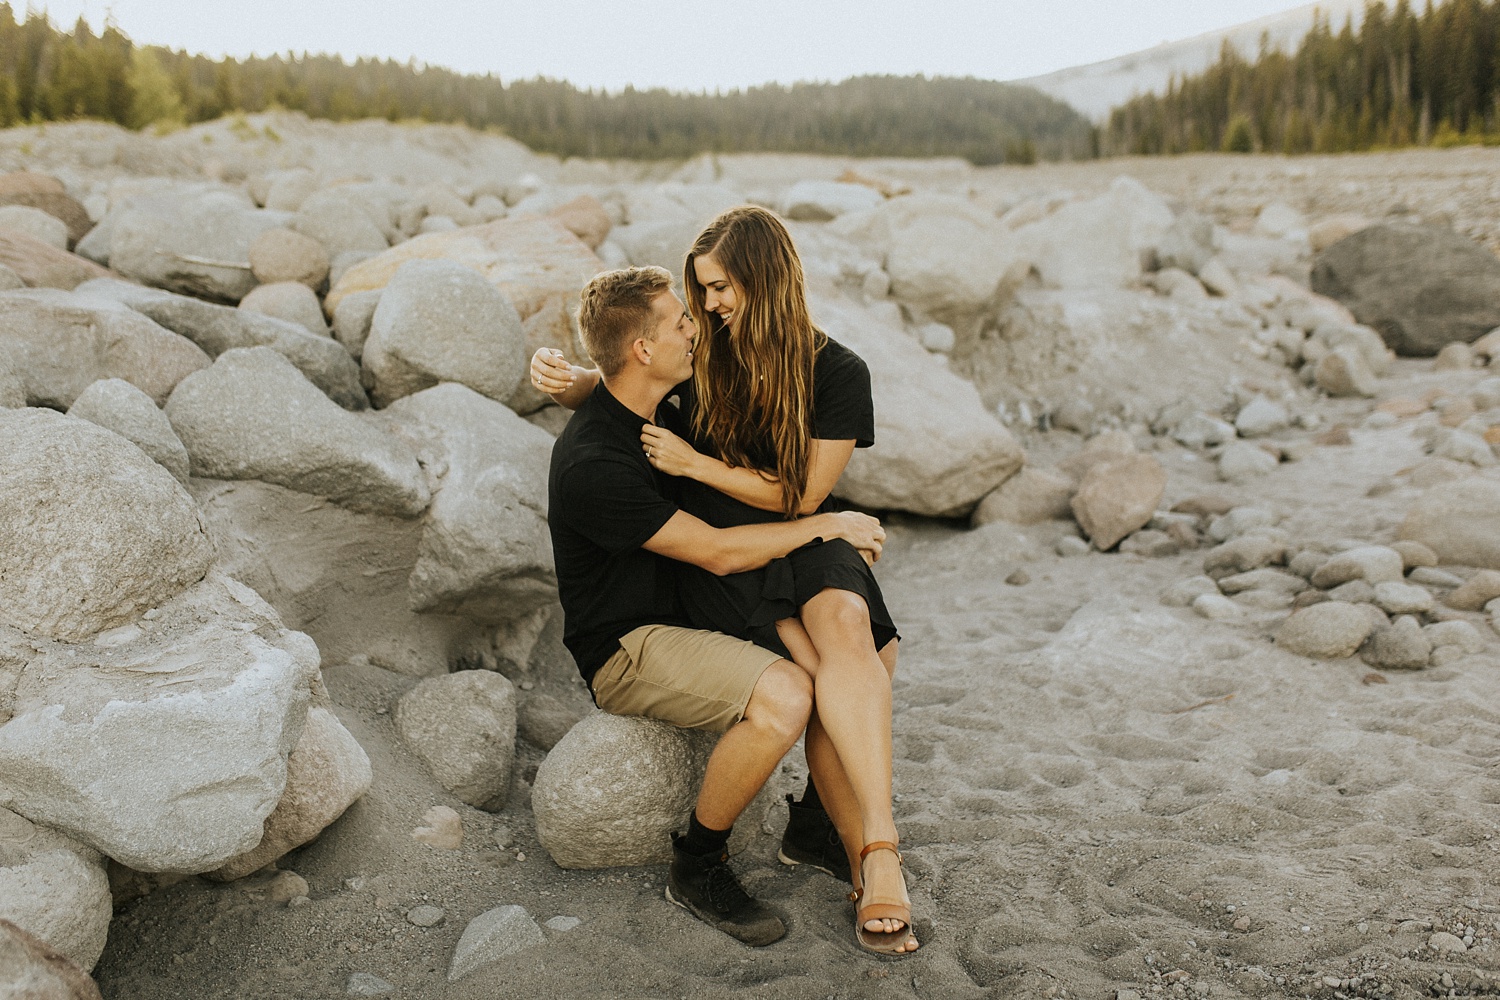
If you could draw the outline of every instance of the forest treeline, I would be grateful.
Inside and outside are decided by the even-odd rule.
[[[1226,44],[1217,63],[1203,73],[1174,80],[1165,94],[1140,96],[1113,110],[1100,142],[1105,154],[1154,154],[1204,151],[1308,153],[1500,141],[1500,0],[1426,0],[1419,14],[1408,0],[1393,6],[1371,1],[1358,28],[1348,19],[1336,33],[1326,16],[1321,16],[1293,54],[1270,50],[1263,44],[1255,60],[1247,59]]]
[[[81,17],[70,32],[60,30],[43,14],[30,11],[18,22],[9,3],[0,3],[0,126],[91,117],[134,128],[167,127],[278,107],[333,121],[376,118],[459,123],[502,131],[536,150],[566,156],[657,159],[683,158],[704,152],[799,152],[868,156],[958,156],[978,165],[1091,156],[1096,135],[1087,120],[1069,106],[1033,89],[970,78],[864,76],[837,83],[775,84],[715,94],[685,94],[659,90],[592,91],[548,78],[505,82],[495,75],[468,75],[413,63],[314,55],[214,59],[153,46],[138,46],[110,23],[97,35]]]

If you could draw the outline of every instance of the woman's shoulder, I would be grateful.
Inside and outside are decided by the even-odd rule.
[[[868,372],[868,367],[864,360],[855,352],[830,336],[825,341],[815,360],[815,378],[827,375],[836,376],[853,372]]]

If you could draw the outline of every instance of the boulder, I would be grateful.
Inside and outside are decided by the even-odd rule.
[[[744,203],[745,199],[738,191],[718,184],[671,182],[648,188],[636,188],[627,192],[626,217],[629,224],[614,227],[609,240],[623,248],[631,263],[639,266],[654,265],[663,267],[675,275],[681,274],[686,254],[700,233],[721,213]]]
[[[0,174],[0,198],[26,194],[49,193],[63,194],[67,191],[64,183],[56,177],[44,173],[25,170],[18,170]]]
[[[1293,654],[1319,659],[1337,659],[1353,655],[1370,635],[1374,627],[1371,617],[1364,609],[1353,604],[1331,600],[1298,610],[1285,621],[1276,633],[1275,640],[1278,646]]]
[[[1066,520],[1072,517],[1070,502],[1077,486],[1072,479],[1052,471],[1026,466],[984,498],[974,512],[972,523],[975,528],[998,520],[1021,525],[1037,524],[1049,520]]]
[[[369,419],[345,411],[328,399],[279,353],[260,347],[226,351],[207,369],[183,380],[167,402],[166,413],[190,457],[194,476],[223,479],[259,479],[327,498],[355,510],[415,517],[427,507],[430,496],[424,476],[410,447]]]
[[[276,609],[288,627],[309,633],[328,663],[342,663],[361,655],[382,668],[415,677],[447,672],[454,663],[479,661],[487,651],[493,655],[490,629],[466,618],[412,612],[407,581],[417,561],[423,523],[407,518],[357,512],[266,482],[194,480],[191,486],[223,570],[256,590]]]
[[[372,326],[373,316],[382,295],[381,289],[350,294],[341,299],[333,317],[332,334],[337,341],[342,344],[351,356],[357,360],[361,358]]]
[[[471,920],[466,927],[455,949],[448,974],[448,981],[454,982],[485,966],[505,957],[542,945],[545,941],[543,933],[532,917],[522,906],[506,905],[491,909]]]
[[[1484,477],[1474,477],[1436,486],[1428,490],[1414,502],[1399,530],[1400,539],[1422,542],[1429,547],[1444,565],[1464,565],[1500,570],[1500,482]]]
[[[360,383],[360,370],[341,346],[326,336],[316,336],[295,323],[162,291],[144,288],[119,281],[94,281],[79,287],[78,294],[119,302],[195,343],[213,359],[233,348],[267,347],[284,356],[333,401],[347,409],[365,409],[370,404]]]
[[[472,268],[449,260],[412,260],[403,265],[381,294],[363,350],[362,363],[373,385],[372,395],[377,405],[388,405],[395,400],[443,382],[459,382],[499,402],[509,398],[523,378],[528,360],[520,317],[505,296]]]
[[[100,1000],[101,996],[95,982],[64,955],[38,938],[7,920],[0,918],[0,995],[18,1000]]]
[[[0,206],[24,208],[42,213],[63,224],[63,241],[59,245],[62,250],[84,238],[94,225],[86,208],[64,191],[50,190],[0,192]]]
[[[884,201],[883,196],[877,191],[865,185],[832,181],[804,180],[796,183],[783,196],[781,214],[790,220],[819,222],[831,220],[847,213],[873,209]]]
[[[249,250],[249,262],[255,278],[264,285],[285,282],[298,282],[316,290],[329,277],[330,257],[323,245],[314,239],[289,229],[277,228],[267,230],[256,237]]]
[[[1212,220],[1194,211],[1184,211],[1176,217],[1156,242],[1155,254],[1157,267],[1162,270],[1176,269],[1197,276],[1214,257]]]
[[[157,202],[150,208],[130,208],[115,222],[110,244],[109,262],[116,271],[145,284],[192,296],[230,303],[237,302],[257,284],[249,262],[249,247],[262,232],[282,226],[286,217],[281,213],[252,209],[233,196],[213,194],[178,202],[171,210]]]
[[[1090,200],[1069,203],[1047,218],[1020,229],[1015,233],[1022,255],[1032,261],[1046,286],[1060,289],[1125,287],[1140,281],[1144,257],[1153,252],[1174,222],[1173,212],[1164,201],[1133,178],[1118,177],[1106,193]]]
[[[68,226],[55,217],[39,209],[13,204],[0,207],[0,230],[22,233],[61,251],[68,251]]]
[[[1107,551],[1131,533],[1145,526],[1151,519],[1164,495],[1167,479],[1166,472],[1154,457],[1143,455],[1135,455],[1097,465],[1084,476],[1071,503],[1072,510],[1081,528],[1100,551]]]
[[[43,409],[0,410],[0,453],[6,457],[6,473],[0,479],[0,623],[47,637],[77,641],[130,621],[203,578],[212,559],[212,549],[194,504],[171,474],[122,437],[89,422]]]
[[[1449,228],[1382,222],[1363,229],[1329,247],[1317,257],[1312,274],[1313,290],[1343,302],[1360,322],[1375,328],[1399,355],[1432,356],[1448,343],[1473,341],[1500,324],[1500,260],[1483,247]]]
[[[1351,348],[1341,347],[1326,354],[1315,366],[1314,377],[1317,385],[1332,397],[1372,397],[1378,392],[1375,377],[1361,355]]]
[[[429,468],[443,469],[424,527],[418,559],[409,581],[412,610],[496,623],[514,621],[554,600],[556,582],[546,521],[546,484],[552,437],[495,402],[462,385],[447,383],[401,399],[387,411],[399,432],[414,444]]]
[[[1428,666],[1432,651],[1432,644],[1415,617],[1405,615],[1394,620],[1390,625],[1376,627],[1361,650],[1361,657],[1368,665],[1385,669],[1424,669]]]
[[[190,341],[129,310],[50,288],[0,293],[0,353],[21,381],[28,404],[65,409],[89,386],[100,379],[120,378],[138,387],[160,405],[185,376],[208,366],[210,358]]]
[[[464,670],[422,681],[401,698],[394,713],[397,731],[443,786],[467,804],[492,811],[504,808],[509,791],[516,736],[516,693],[510,681],[501,674],[486,670]]]
[[[1117,460],[1123,457],[1136,454],[1136,447],[1132,435],[1124,431],[1106,431],[1089,439],[1080,451],[1063,459],[1058,463],[1057,472],[1070,478],[1076,483],[1080,482],[1095,466]]]
[[[716,734],[678,728],[656,720],[615,716],[596,710],[579,722],[549,753],[537,770],[531,796],[538,840],[560,868],[583,869],[667,863],[672,857],[669,833],[685,829],[709,755],[717,742]],[[765,788],[743,815],[731,840],[730,851],[738,850],[758,826],[755,817],[764,815],[768,794]]]
[[[551,210],[548,215],[559,222],[592,250],[596,251],[608,236],[612,227],[612,221],[606,208],[592,195],[584,194]]]
[[[125,438],[135,444],[153,460],[164,467],[180,482],[186,484],[189,470],[189,460],[187,452],[173,430],[170,422],[151,398],[138,388],[121,379],[103,379],[92,384],[78,396],[68,411],[68,415],[92,422]]]
[[[82,283],[96,278],[117,277],[115,273],[89,259],[64,251],[24,233],[13,230],[0,232],[0,263],[21,278],[26,285],[70,290]]]
[[[830,335],[859,354],[869,367],[876,414],[876,448],[857,450],[834,491],[839,496],[871,509],[900,509],[927,516],[964,517],[982,499],[1015,473],[1024,462],[1024,453],[1006,429],[986,409],[972,385],[951,372],[943,358],[928,353],[899,326],[899,312],[867,309],[847,298],[819,295],[812,300],[814,318]]]
[[[319,661],[316,646],[305,636],[285,629],[271,608],[249,589],[217,573],[156,608],[155,617],[105,633],[88,645],[34,640],[14,697],[14,715],[0,729],[0,805],[59,830],[139,872],[207,872],[257,846],[265,820],[281,798],[286,784],[286,758],[300,738]]]
[[[7,809],[0,808],[0,918],[34,935],[82,969],[91,971],[103,950],[113,909],[109,881],[99,854],[57,831],[37,826]]]
[[[315,192],[301,203],[288,228],[319,242],[331,261],[346,252],[383,252],[390,246],[389,233],[373,216],[369,204],[349,190],[337,187]]]
[[[257,198],[267,209],[296,212],[318,188],[317,177],[312,170],[304,167],[274,172],[263,179],[265,189],[263,196]]]
[[[273,863],[296,848],[312,841],[369,790],[373,777],[369,759],[362,747],[328,708],[315,705],[309,709],[300,739],[287,758],[285,790],[270,815],[265,818],[260,842],[250,851],[234,858],[208,874],[215,880],[231,880],[247,876]]]
[[[1388,581],[1401,582],[1404,574],[1404,562],[1399,552],[1384,546],[1361,546],[1336,554],[1323,563],[1312,576],[1311,581],[1314,586],[1325,589],[1338,586],[1353,580],[1362,580],[1372,585]]]
[[[1225,448],[1220,454],[1218,463],[1219,475],[1224,481],[1232,483],[1242,483],[1268,474],[1278,467],[1279,459],[1273,454],[1254,444],[1236,441]]]
[[[1376,331],[1369,327],[1354,323],[1322,320],[1316,323],[1301,349],[1303,360],[1316,365],[1329,353],[1341,348],[1351,348],[1358,354],[1372,375],[1382,377],[1388,374],[1394,355]]]
[[[238,308],[243,311],[254,312],[297,324],[315,336],[326,337],[330,335],[317,295],[308,285],[298,282],[291,281],[257,285],[240,302]]]

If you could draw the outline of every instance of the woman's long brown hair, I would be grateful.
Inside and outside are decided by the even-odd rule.
[[[699,237],[686,257],[684,282],[689,308],[698,326],[694,380],[698,403],[693,419],[695,432],[710,443],[727,465],[754,469],[767,478],[779,478],[783,489],[782,511],[789,520],[799,515],[806,489],[810,462],[814,360],[828,338],[812,323],[806,301],[804,271],[788,231],[776,216],[763,208],[745,206],[722,213]],[[718,315],[706,311],[704,290],[697,280],[694,260],[710,254],[740,288],[738,331],[733,336]],[[769,440],[775,455],[775,468],[761,469],[751,457]]]

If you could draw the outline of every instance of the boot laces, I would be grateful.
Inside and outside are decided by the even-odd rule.
[[[706,894],[711,904],[720,912],[727,913],[737,910],[753,902],[752,898],[743,889],[731,868],[725,863],[721,862],[710,868],[706,874],[705,885]]]

